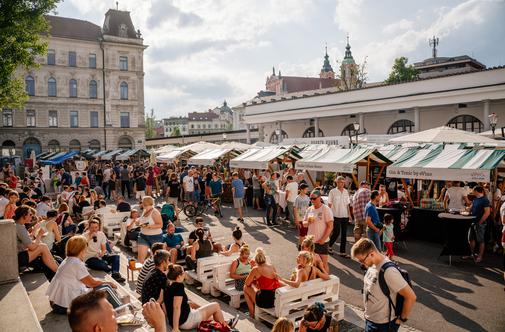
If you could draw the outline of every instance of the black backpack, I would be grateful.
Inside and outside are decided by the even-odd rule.
[[[391,261],[387,261],[389,262],[384,263],[381,268],[379,272],[378,281],[379,281],[379,285],[384,295],[388,298],[389,304],[389,321],[391,321],[391,309],[392,307],[395,313],[395,317],[400,317],[403,309],[404,298],[401,294],[397,293],[396,298],[396,306],[394,305],[390,295],[390,291],[389,287],[386,282],[385,277],[385,272],[388,268],[393,267],[397,269],[400,273],[405,281],[407,282],[410,287],[412,287],[411,279],[408,272],[404,268],[399,267],[397,263]]]

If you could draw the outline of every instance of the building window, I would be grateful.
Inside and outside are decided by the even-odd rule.
[[[60,152],[61,151],[60,144],[57,140],[52,140],[48,142],[48,148],[49,152],[54,153]]]
[[[396,121],[392,124],[388,130],[387,134],[390,135],[390,134],[405,133],[410,133],[414,132],[415,128],[415,125],[413,121],[405,119],[404,119]]]
[[[49,113],[48,117],[49,123],[48,122],[49,127],[58,127],[58,112],[54,110],[50,110]]]
[[[55,65],[55,51],[54,49],[50,49],[48,50],[47,59],[47,64],[50,65]]]
[[[97,82],[95,80],[91,80],[89,84],[89,98],[92,99],[96,99],[97,97]]]
[[[201,125],[199,123],[197,126],[198,129],[201,129]]]
[[[36,125],[36,117],[35,110],[27,110],[26,113],[26,126],[29,127],[35,127]]]
[[[75,79],[71,79],[69,82],[69,96],[73,98],[77,97],[77,81]]]
[[[356,135],[356,132],[354,128],[354,124],[348,124],[343,130],[341,134],[341,136],[347,136],[347,137],[351,136],[351,137]],[[366,133],[366,129],[362,128],[361,130],[360,128],[361,133]]]
[[[315,137],[315,127],[313,126],[308,128],[304,131],[304,132],[302,136],[304,138],[310,138]],[[324,134],[322,130],[320,129],[319,128],[319,133],[318,137],[324,137]]]
[[[12,110],[10,109],[4,109],[2,113],[3,122],[3,126],[6,127],[12,127],[13,125],[13,117]]]
[[[74,151],[80,151],[81,149],[81,145],[79,141],[75,139],[69,142],[69,149],[71,152]]]
[[[76,67],[76,53],[72,51],[71,50],[68,54],[68,65],[71,67]]]
[[[127,137],[121,137],[118,142],[118,148],[125,149],[132,149],[133,147],[132,141]]]
[[[119,57],[120,69],[122,71],[128,71],[128,57],[126,56],[121,56]]]
[[[125,82],[121,82],[120,87],[120,99],[124,100],[128,100],[128,84]]]
[[[32,76],[27,76],[25,79],[25,85],[26,93],[30,96],[34,96],[35,94],[35,82]]]
[[[89,68],[95,69],[96,67],[96,54],[89,54]]]
[[[90,127],[93,128],[98,128],[98,112],[96,111],[91,111],[90,114]]]
[[[57,85],[56,80],[52,77],[51,76],[48,80],[48,96],[56,97],[57,93]]]
[[[89,142],[89,149],[96,151],[99,151],[100,149],[100,141],[99,141],[95,139],[94,139]]]
[[[75,128],[79,127],[78,114],[78,112],[76,111],[70,111],[70,126],[71,128]]]
[[[16,154],[15,148],[15,144],[14,142],[10,140],[7,140],[3,142],[1,148],[1,156],[5,157],[12,156]]]
[[[274,144],[278,144],[279,143],[283,140],[288,138],[288,137],[287,133],[283,130],[281,130],[281,132],[282,140],[280,140],[278,135],[276,134],[278,133],[273,132],[270,138],[270,143]]]
[[[194,129],[194,125],[192,123],[191,128],[192,129]]]
[[[471,132],[479,133],[483,131],[483,123],[477,118],[471,115],[460,115],[450,120],[447,125],[449,127],[458,129]]]
[[[129,112],[120,112],[120,127],[123,128],[128,128],[130,127],[130,123]]]

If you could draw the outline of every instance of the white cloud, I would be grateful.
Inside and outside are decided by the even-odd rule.
[[[382,31],[389,34],[391,33],[395,33],[400,31],[410,29],[414,26],[414,22],[411,21],[406,19],[401,19],[401,20],[390,24],[385,26]]]

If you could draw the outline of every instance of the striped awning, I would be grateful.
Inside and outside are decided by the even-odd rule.
[[[190,158],[187,162],[191,165],[197,165],[210,166],[214,164],[217,160],[226,156],[230,158],[237,157],[241,153],[234,149],[224,148],[220,148],[218,149],[211,149],[200,153]]]
[[[282,159],[287,157],[293,160],[297,160],[302,159],[298,152],[293,149],[288,149],[281,147],[266,147],[264,148],[256,148],[248,150],[239,156],[235,158],[230,161],[230,167],[234,168],[253,169],[267,169],[270,162],[276,159]]]
[[[388,164],[392,162],[383,155],[375,148],[364,148],[344,149],[332,146],[323,149],[318,152],[311,155],[296,162],[296,168],[299,169],[319,171],[324,171],[348,173],[352,173],[357,163],[368,160],[368,158],[375,163]]]
[[[387,168],[387,176],[393,178],[400,178],[438,180],[481,182],[490,182],[490,171],[496,168],[505,157],[505,150],[483,149],[449,149],[440,147],[440,148],[429,150],[419,150],[414,154],[410,156],[406,156],[399,159]]]
[[[196,155],[197,154],[194,150],[183,148],[179,148],[181,149],[176,149],[160,155],[156,157],[156,161],[159,162],[165,162],[170,163],[176,160],[186,160]]]

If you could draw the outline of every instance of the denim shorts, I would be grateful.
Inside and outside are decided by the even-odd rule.
[[[141,245],[146,246],[150,249],[152,245],[157,242],[162,242],[163,238],[163,234],[162,233],[155,235],[147,235],[140,233],[139,232],[138,241],[138,245]]]

